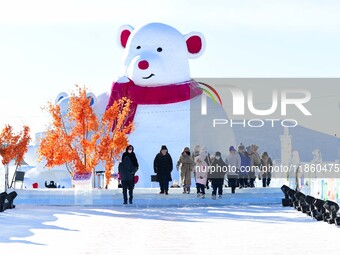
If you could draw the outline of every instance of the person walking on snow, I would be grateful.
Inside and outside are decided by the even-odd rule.
[[[176,165],[177,170],[181,169],[180,170],[180,175],[181,183],[183,187],[183,194],[190,194],[191,178],[191,173],[193,169],[194,164],[195,164],[190,155],[190,149],[187,147],[185,147],[182,152],[180,157]]]
[[[139,166],[137,158],[134,152],[134,147],[131,145],[130,145],[125,149],[127,150],[123,153],[122,158],[123,161],[125,157],[129,157],[133,165],[136,169],[136,171],[138,170]]]
[[[261,160],[261,164],[260,168],[262,180],[262,186],[265,187],[269,187],[271,179],[271,174],[273,166],[273,163],[267,152],[264,152],[262,155]]]
[[[213,191],[212,192],[212,199],[216,200],[216,194],[218,189],[218,192],[219,198],[222,198],[223,191],[223,187],[224,179],[227,167],[227,164],[222,160],[220,152],[216,152],[215,155],[214,159],[212,163],[212,166],[209,173],[209,179],[211,180],[212,184]]]
[[[238,173],[240,169],[241,165],[241,160],[240,156],[236,151],[234,147],[235,146],[230,146],[229,150],[229,154],[227,158],[228,166],[228,171],[227,175],[228,181],[228,186],[231,187],[231,192],[234,193],[237,185],[238,177]]]
[[[209,152],[208,154],[208,151],[206,147],[203,147],[202,150],[205,150],[207,155],[205,158],[205,162],[206,162],[208,167],[210,167],[212,164],[212,160],[210,154]],[[206,188],[208,191],[209,187],[209,177],[208,177],[206,185]]]
[[[197,192],[197,197],[201,198],[205,198],[205,187],[207,182],[208,176],[208,166],[206,162],[205,161],[206,153],[203,151],[201,151],[199,157],[198,155],[195,159],[195,176]]]
[[[258,147],[259,146],[253,145],[252,145],[249,147],[247,147],[247,152],[249,148],[250,166],[249,179],[249,187],[253,188],[255,187],[254,182],[255,184],[256,174],[256,173],[258,169],[261,164],[261,159],[257,151]]]
[[[239,173],[239,188],[247,188],[248,186],[248,176],[250,169],[250,159],[247,152],[245,150],[245,146],[241,143],[238,147],[238,152],[240,156],[241,161],[241,165]]]
[[[158,182],[159,182],[160,188],[160,194],[164,194],[168,195],[169,185],[170,180],[171,182],[171,173],[173,169],[173,162],[171,156],[168,152],[167,146],[163,145],[162,146],[160,152],[157,154],[154,160],[154,172],[156,173]]]
[[[138,162],[132,145],[129,145],[126,149],[122,156],[122,163],[119,164],[118,170],[119,172],[122,185],[123,192],[123,196],[124,204],[127,204],[128,197],[127,196],[127,191],[129,191],[129,202],[131,205],[133,200],[134,178],[136,171],[137,173],[138,167]]]

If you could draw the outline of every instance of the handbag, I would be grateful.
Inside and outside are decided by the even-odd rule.
[[[139,180],[139,176],[137,175],[135,175],[134,178],[134,184],[137,184]]]
[[[158,182],[158,180],[157,175],[151,175],[151,182]]]

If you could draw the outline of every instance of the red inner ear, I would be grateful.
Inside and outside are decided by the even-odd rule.
[[[202,41],[200,37],[198,36],[190,36],[192,37],[188,38],[186,42],[189,53],[194,54],[195,54],[199,53],[202,48]]]
[[[123,30],[121,33],[120,39],[121,43],[121,45],[125,48],[129,37],[131,33],[129,30]]]

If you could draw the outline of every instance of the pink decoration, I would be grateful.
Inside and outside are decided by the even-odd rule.
[[[199,36],[195,35],[190,37],[189,37],[186,42],[188,50],[191,54],[196,54],[200,52],[202,48],[202,40]]]

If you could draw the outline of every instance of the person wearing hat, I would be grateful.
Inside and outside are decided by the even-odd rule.
[[[138,161],[134,152],[134,148],[132,145],[128,145],[125,152],[123,153],[122,158],[122,162],[119,166],[119,171],[122,187],[124,204],[127,204],[128,197],[127,196],[127,191],[129,191],[129,204],[132,204],[133,198],[134,180],[135,174],[138,170],[139,164],[138,166]]]
[[[201,146],[199,145],[195,145],[192,150],[192,159],[195,160],[195,157],[199,156],[201,150]]]
[[[219,198],[222,198],[223,190],[223,185],[226,172],[227,168],[227,164],[225,163],[221,157],[221,152],[217,151],[213,160],[212,163],[209,173],[209,178],[211,181],[213,190],[212,193],[212,199],[216,199],[217,190],[218,192]]]
[[[237,153],[235,148],[233,147],[235,146],[230,146],[229,150],[229,154],[227,158],[228,166],[227,179],[228,177],[228,187],[231,187],[231,192],[234,193],[236,188],[238,179],[238,175],[241,165],[241,159],[239,154]]]
[[[176,165],[177,170],[181,169],[180,170],[180,175],[181,183],[183,187],[183,194],[190,194],[191,178],[191,173],[193,169],[195,163],[190,155],[190,149],[187,147],[185,147],[182,152],[180,157]]]
[[[123,161],[125,157],[129,157],[133,165],[136,169],[136,171],[138,170],[139,166],[138,161],[136,155],[134,151],[134,146],[132,145],[128,145],[125,151],[122,155],[122,159]]]
[[[253,145],[250,146],[250,153],[249,151],[250,162],[249,181],[249,187],[253,188],[255,187],[254,182],[255,184],[256,174],[256,173],[259,168],[261,164],[261,159],[257,151],[258,147],[258,146],[253,144]]]
[[[171,156],[168,152],[166,145],[162,145],[160,151],[156,156],[154,160],[154,172],[156,173],[158,182],[159,182],[160,188],[160,194],[164,194],[168,195],[169,185],[170,180],[171,182],[171,173],[173,169],[173,162]]]
[[[248,177],[250,166],[250,159],[247,152],[246,153],[245,147],[241,142],[240,145],[238,147],[238,153],[240,156],[241,161],[241,165],[239,173],[239,188],[247,188],[248,186]]]
[[[208,172],[209,172],[207,163],[206,163],[205,159],[207,155],[207,154],[206,150],[202,149],[201,150],[199,155],[195,157],[195,168],[194,166],[195,172],[195,177],[197,193],[197,197],[200,198],[204,199],[205,197],[205,189],[208,178]]]
[[[267,152],[262,153],[260,171],[262,178],[262,186],[265,187],[269,186],[270,185],[272,168],[273,168],[273,163]]]

